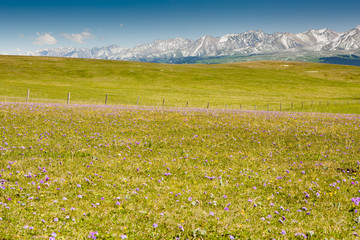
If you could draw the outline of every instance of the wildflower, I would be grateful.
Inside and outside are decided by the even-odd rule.
[[[127,239],[127,235],[121,235],[120,238],[123,239]]]
[[[306,239],[308,237],[303,233],[295,233],[295,236],[304,236],[302,237]]]
[[[359,205],[360,201],[360,197],[355,197],[357,198],[352,198],[351,201],[355,203],[357,205]]]
[[[87,237],[92,239],[96,239],[98,238],[94,235],[98,235],[98,232],[97,231],[93,232],[90,232],[89,236]]]
[[[159,227],[158,226],[158,224],[154,223],[153,226],[155,228]]]
[[[212,212],[208,213],[212,216],[214,216],[214,213]]]
[[[60,220],[58,218],[54,218],[54,222],[58,222]]]

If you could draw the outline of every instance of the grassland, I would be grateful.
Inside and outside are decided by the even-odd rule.
[[[0,239],[276,239],[356,239],[360,231],[360,193],[359,189],[360,167],[360,67],[288,62],[259,62],[213,65],[172,65],[130,62],[77,59],[0,56],[0,83],[1,97],[0,113]],[[27,88],[31,90],[30,103],[8,103],[12,101],[25,102]],[[71,104],[65,105],[67,92],[71,92]],[[102,104],[107,93],[109,105]],[[283,111],[266,111],[278,109],[281,102]],[[357,114],[336,114],[328,112],[351,113]],[[134,106],[139,96],[139,106]],[[164,98],[166,107],[161,108]]]
[[[0,108],[0,239],[7,239],[231,239],[349,239],[356,238],[360,230],[360,217],[359,208],[360,115],[208,110],[162,110],[130,107],[83,105],[29,104],[1,103]]]
[[[175,65],[117,61],[80,59],[37,57],[0,56],[0,86],[1,94],[0,98],[4,101],[25,101],[28,88],[30,91],[30,102],[45,102],[66,103],[67,95],[71,91],[71,103],[103,103],[108,93],[108,104],[134,105],[137,103],[144,106],[162,106],[165,98],[165,106],[172,107],[187,107],[206,108],[208,103],[210,108],[225,109],[239,109],[241,104],[241,109],[274,110],[280,110],[280,102],[284,111],[312,111],[327,112],[360,113],[360,67],[292,62],[252,62],[212,65]]]

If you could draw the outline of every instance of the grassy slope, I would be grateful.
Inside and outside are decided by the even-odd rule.
[[[0,88],[2,96],[20,97],[25,98],[27,89],[31,89],[31,96],[33,100],[37,98],[51,99],[55,101],[65,102],[67,93],[71,91],[71,98],[73,102],[104,102],[105,94],[109,94],[109,103],[128,104],[135,104],[139,96],[141,105],[161,105],[164,97],[167,106],[185,106],[188,100],[191,107],[205,107],[208,101],[212,107],[224,107],[239,108],[239,104],[252,109],[256,102],[258,109],[265,108],[266,104],[271,102],[270,109],[279,107],[279,102],[283,102],[283,109],[290,108],[290,102],[294,102],[295,107],[299,107],[301,101],[305,101],[305,110],[310,105],[310,101],[314,101],[314,105],[319,105],[320,100],[325,107],[325,102],[329,101],[332,106],[334,100],[352,103],[360,98],[360,67],[308,63],[288,62],[252,62],[216,65],[172,65],[134,62],[99,60],[35,57],[0,56]],[[356,113],[360,112],[358,104],[349,106],[333,106],[327,109],[316,109],[320,111],[351,112]]]

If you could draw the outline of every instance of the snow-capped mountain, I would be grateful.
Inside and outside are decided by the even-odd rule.
[[[301,33],[277,33],[269,34],[259,30],[253,31],[253,30],[237,34],[228,34],[221,37],[204,36],[195,41],[179,37],[167,40],[158,40],[151,43],[139,45],[132,48],[122,48],[116,45],[104,47],[98,47],[90,49],[69,47],[45,49],[42,49],[26,54],[34,56],[50,56],[65,57],[88,58],[106,59],[127,60],[135,60],[150,61],[154,59],[170,59],[186,57],[200,57],[219,56],[238,55],[261,54],[282,52],[289,51],[301,51],[326,52],[338,50],[346,51],[349,50],[360,50],[360,25],[356,28],[341,34],[329,29],[311,30]]]
[[[355,28],[349,31],[343,33],[335,38],[331,41],[325,45],[323,46],[322,50],[326,51],[347,50],[356,50],[360,49],[360,25]]]

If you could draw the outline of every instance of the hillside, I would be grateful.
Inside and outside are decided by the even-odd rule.
[[[108,94],[108,104],[134,104],[154,106],[162,106],[164,98],[166,106],[185,107],[188,103],[188,107],[200,107],[205,108],[209,102],[211,108],[230,108],[239,109],[240,105],[246,109],[265,109],[268,103],[270,109],[277,110],[282,102],[282,110],[289,109],[292,101],[294,109],[303,103],[304,111],[309,104],[324,106],[328,101],[334,108],[322,109],[315,109],[315,111],[321,111],[359,113],[360,85],[360,67],[294,62],[249,62],[213,65],[200,64],[192,65],[175,65],[121,61],[19,56],[0,56],[0,63],[1,99],[7,101],[25,101],[27,89],[30,89],[30,101],[40,101],[66,103],[67,93],[71,91],[71,103],[104,103],[105,95]],[[350,102],[349,106],[338,105]]]

